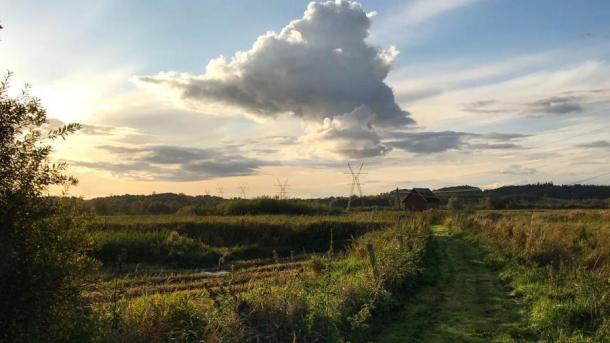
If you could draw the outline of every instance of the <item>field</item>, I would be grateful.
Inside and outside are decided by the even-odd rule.
[[[342,249],[354,238],[370,231],[377,230],[397,221],[399,213],[387,212],[367,212],[344,215],[304,216],[274,215],[216,216],[178,216],[174,215],[122,216],[97,217],[89,226],[88,230],[94,243],[93,253],[107,268],[119,264],[157,264],[177,267],[214,267],[221,260],[225,262],[256,258],[287,257],[298,254],[327,251],[331,248]]]
[[[287,341],[297,337],[301,340],[315,341],[323,337],[344,337],[366,331],[372,315],[392,305],[393,291],[414,286],[420,260],[428,237],[428,217],[394,212],[363,212],[328,216],[295,216],[275,215],[253,216],[130,216],[98,217],[87,228],[93,243],[93,252],[103,263],[98,281],[85,292],[85,296],[93,305],[105,340],[147,342],[175,340],[236,341]],[[368,248],[369,243],[374,248],[377,264],[372,268]]]
[[[86,290],[85,297],[92,303],[102,339],[117,342],[223,341],[401,341],[407,338],[417,342],[457,340],[469,342],[557,341],[562,342],[605,342],[610,331],[610,212],[602,210],[484,210],[411,214],[392,211],[358,212],[347,214],[291,216],[282,215],[198,216],[161,215],[96,217],[86,229],[93,242],[93,254],[103,263],[98,281]],[[369,243],[375,248],[376,268],[370,262]]]

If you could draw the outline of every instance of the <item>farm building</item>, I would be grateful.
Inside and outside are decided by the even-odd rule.
[[[430,189],[426,188],[414,188],[410,190],[402,200],[402,205],[405,210],[416,211],[422,211],[427,209],[436,208],[440,206],[440,200]]]

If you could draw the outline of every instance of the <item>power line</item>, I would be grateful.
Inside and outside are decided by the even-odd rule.
[[[444,190],[432,191],[435,193],[458,193],[473,192],[477,192],[479,193],[483,191],[480,189],[466,189],[464,190]]]
[[[571,184],[580,184],[584,182],[585,182],[601,177],[608,175],[610,175],[610,172],[607,172],[597,175],[581,180],[570,183]]]

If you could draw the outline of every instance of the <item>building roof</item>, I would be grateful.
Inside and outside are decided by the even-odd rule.
[[[409,194],[414,193],[416,193],[424,198],[427,202],[431,202],[435,203],[436,202],[440,202],[440,199],[428,188],[413,188]]]

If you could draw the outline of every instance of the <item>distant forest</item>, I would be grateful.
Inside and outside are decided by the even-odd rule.
[[[315,199],[298,199],[280,200],[268,197],[252,199],[225,199],[215,196],[195,196],[171,193],[161,193],[148,195],[120,195],[96,198],[84,201],[87,207],[99,215],[183,214],[188,215],[196,215],[215,214],[220,215],[274,213],[293,214],[319,214],[340,211],[347,206],[348,197],[334,197]],[[465,206],[481,209],[567,208],[609,208],[610,196],[610,186],[590,185],[555,185],[551,183],[539,183],[526,185],[504,186],[499,188],[484,190],[470,186],[455,186],[433,190],[445,205],[452,197],[458,200]],[[381,208],[398,208],[395,190],[382,194],[352,199],[352,207],[368,209]],[[404,194],[402,189],[399,194]]]

